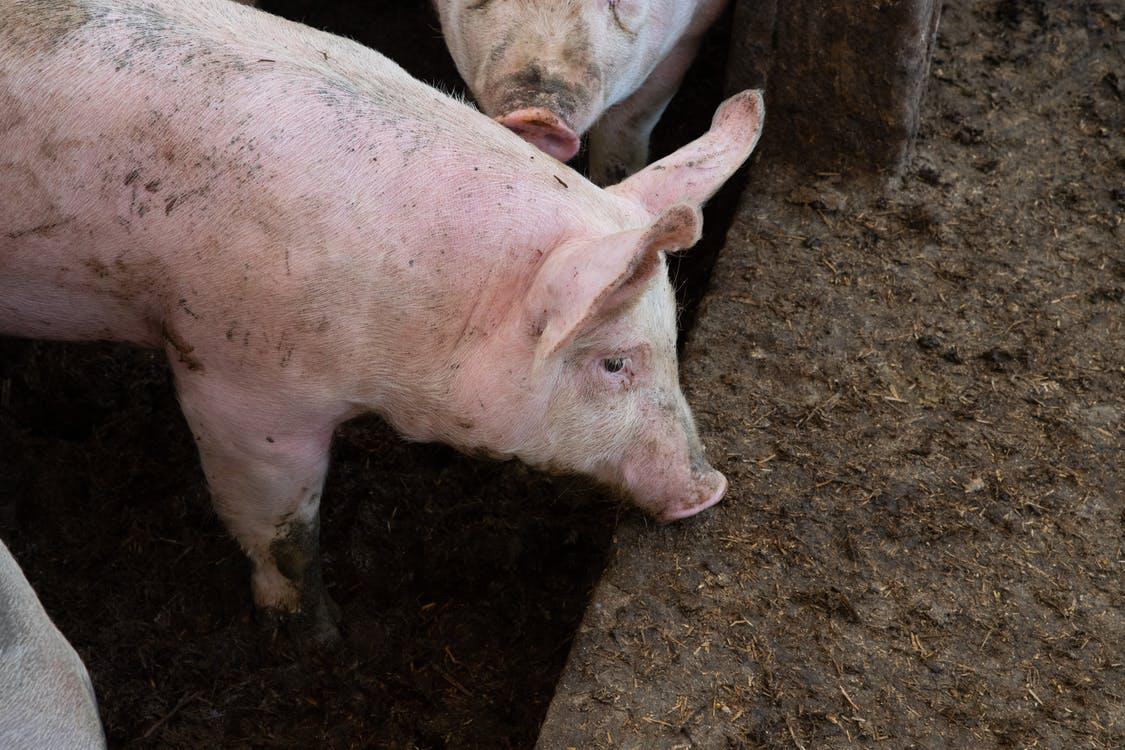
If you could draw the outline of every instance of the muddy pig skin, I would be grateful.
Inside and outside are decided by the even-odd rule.
[[[662,521],[686,517],[719,501],[727,481],[707,463],[677,376],[675,308],[663,254],[692,246],[701,232],[700,206],[749,155],[757,141],[764,110],[759,92],[745,92],[723,103],[707,133],[657,164],[604,191],[473,109],[415,80],[376,51],[226,0],[0,0],[0,335],[77,340],[115,340],[162,348],[170,360],[182,409],[198,446],[215,509],[251,559],[254,600],[268,621],[281,616],[320,640],[335,637],[335,608],[323,591],[317,549],[319,504],[334,428],[356,414],[377,412],[409,440],[442,441],[465,451],[521,460],[546,470],[585,473],[621,491]]]
[[[722,12],[728,0],[435,0],[447,45],[458,68],[484,112],[563,162],[577,154],[580,137],[589,130],[590,177],[599,185],[612,184],[642,168],[647,163],[649,136],[694,59],[704,34]]]
[[[106,747],[93,689],[86,669],[79,656],[51,621],[30,585],[5,545],[0,541],[0,748],[15,750],[93,750]]]

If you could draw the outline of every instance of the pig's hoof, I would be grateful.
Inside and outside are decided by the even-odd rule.
[[[294,633],[297,639],[309,645],[320,648],[332,648],[338,646],[342,640],[338,625],[341,613],[339,608],[326,594],[311,616],[306,618],[300,618],[297,629]]]
[[[330,620],[325,619],[316,621],[300,638],[309,645],[318,648],[334,648],[340,645],[342,638],[338,626]]]
[[[300,611],[294,612],[276,608],[258,609],[256,613],[259,625],[268,632],[282,632],[293,642],[303,648],[332,648],[338,645],[342,639],[337,624],[340,618],[340,610],[330,599],[321,603],[310,612]]]

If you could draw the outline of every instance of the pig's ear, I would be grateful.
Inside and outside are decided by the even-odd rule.
[[[616,185],[607,188],[610,192],[640,203],[655,216],[671,205],[681,203],[699,206],[714,194],[753,152],[761,134],[765,113],[762,90],[746,90],[724,101],[715,113],[710,130],[706,134]]]
[[[649,280],[662,268],[661,253],[690,247],[697,242],[701,234],[702,218],[697,206],[676,205],[668,208],[649,226],[561,246],[550,254],[537,276],[529,295],[529,310],[536,331],[541,331],[537,352],[537,360],[552,356],[576,336],[589,329],[605,316],[632,301],[645,289]]]

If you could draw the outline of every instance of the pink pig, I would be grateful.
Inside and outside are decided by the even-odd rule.
[[[0,334],[68,340],[112,339],[165,349],[185,416],[197,442],[215,508],[253,562],[253,597],[261,613],[290,618],[317,639],[335,636],[335,612],[322,586],[317,550],[318,510],[333,431],[341,422],[366,411],[381,414],[409,440],[436,441],[557,471],[585,473],[630,495],[638,505],[665,522],[692,515],[720,500],[728,482],[707,463],[677,376],[675,307],[663,255],[695,244],[701,230],[700,206],[752,152],[760,131],[764,108],[759,92],[745,92],[723,103],[708,134],[624,182],[604,191],[462,103],[424,85],[379,54],[352,42],[224,0],[0,0]]]
[[[435,0],[447,45],[460,72],[485,112],[552,156],[566,162],[579,151],[579,137],[589,130],[590,177],[599,185],[614,183],[646,165],[650,135],[694,58],[704,34],[725,8],[727,0],[454,0]]]
[[[106,746],[91,679],[79,655],[50,619],[28,581],[5,545],[0,540],[0,749],[34,748],[45,750],[103,750]]]

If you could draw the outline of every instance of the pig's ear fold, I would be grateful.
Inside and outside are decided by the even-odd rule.
[[[554,354],[575,337],[590,328],[605,316],[635,300],[655,274],[663,268],[661,253],[690,247],[697,242],[701,234],[702,218],[697,206],[677,205],[666,209],[650,226],[562,246],[547,256],[529,294],[528,308],[534,330],[540,333],[536,359],[541,360]]]
[[[669,206],[680,203],[700,206],[717,191],[753,152],[761,135],[765,113],[762,90],[746,90],[724,101],[715,113],[710,130],[699,138],[616,185],[607,188],[610,192],[640,203],[656,216]]]

